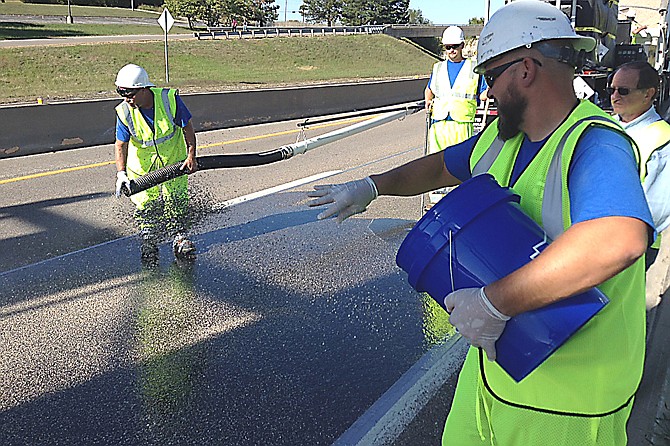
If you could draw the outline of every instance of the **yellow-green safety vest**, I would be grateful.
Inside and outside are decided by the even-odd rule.
[[[186,158],[187,151],[182,128],[174,123],[176,112],[176,96],[179,90],[163,88],[151,88],[154,99],[154,129],[151,128],[142,115],[139,109],[130,107],[126,101],[119,104],[115,110],[121,122],[127,126],[131,135],[130,139],[126,166],[130,178],[140,176],[162,167],[182,161]]]
[[[444,120],[450,116],[454,121],[463,122],[474,122],[477,104],[478,82],[478,75],[473,72],[475,62],[470,59],[465,59],[453,86],[451,86],[448,73],[447,61],[439,62],[434,64],[432,74],[432,79],[430,88],[435,96],[432,105],[432,119],[437,120]]]
[[[631,401],[641,379],[645,344],[645,294],[644,263],[643,258],[598,287],[611,300],[606,306],[527,377],[517,383],[496,363],[484,359],[480,350],[479,357],[481,378],[485,386],[495,399],[513,406],[563,415],[593,417],[614,413]],[[550,137],[518,179],[513,189],[521,198],[520,207],[554,239],[561,235],[571,224],[568,188],[568,171],[573,154],[580,137],[587,128],[596,125],[609,127],[630,139],[616,122],[596,106],[587,101],[582,101]],[[502,186],[509,186],[512,170],[523,139],[523,133],[505,142],[498,137],[497,122],[493,121],[482,133],[475,146],[469,163],[474,176],[486,172],[493,175]],[[631,143],[639,161],[636,147],[631,139]]]
[[[670,124],[663,120],[659,120],[646,127],[643,141],[638,141],[642,162],[640,164],[640,179],[644,182],[647,176],[647,163],[653,153],[658,150],[666,146],[670,141]],[[659,232],[656,239],[651,247],[653,248],[660,249],[661,239],[661,235]]]

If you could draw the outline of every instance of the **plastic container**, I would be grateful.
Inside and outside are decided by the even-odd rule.
[[[509,274],[535,258],[551,242],[542,228],[523,212],[519,205],[520,197],[510,189],[501,187],[491,175],[483,174],[472,178],[453,190],[424,215],[406,237],[399,249],[396,262],[408,275],[409,282],[418,292],[426,292],[444,308],[444,298],[455,289],[485,286]],[[533,311],[520,314],[510,319],[496,344],[497,362],[517,382],[527,376],[608,303],[608,299],[599,289],[594,289]]]

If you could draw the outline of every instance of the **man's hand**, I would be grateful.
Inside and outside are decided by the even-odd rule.
[[[489,360],[494,361],[496,357],[495,343],[502,333],[509,317],[498,311],[488,299],[483,288],[466,288],[454,291],[445,298],[445,306],[450,314],[450,322],[471,345],[484,349]]]
[[[370,177],[342,184],[332,185],[315,185],[314,191],[308,192],[308,196],[316,199],[307,203],[311,207],[332,203],[327,209],[317,216],[318,219],[324,219],[333,216],[337,216],[337,222],[340,223],[350,216],[365,211],[368,205],[379,195],[375,184]]]
[[[117,198],[121,197],[123,186],[130,192],[130,181],[127,175],[126,171],[118,171],[117,174],[116,187],[116,191],[115,193]]]
[[[197,161],[195,157],[189,154],[184,162],[180,168],[180,170],[186,170],[187,174],[191,174],[197,171],[198,169]]]

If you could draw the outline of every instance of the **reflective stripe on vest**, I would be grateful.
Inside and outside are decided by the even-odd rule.
[[[564,215],[562,191],[561,164],[564,146],[570,135],[582,124],[598,122],[608,125],[612,123],[612,120],[601,116],[592,116],[594,117],[583,118],[574,123],[566,132],[562,137],[558,144],[550,165],[546,178],[545,186],[542,204],[542,218],[543,228],[547,234],[551,239],[555,239],[564,232],[563,221],[562,216]],[[475,165],[472,171],[473,176],[488,172],[492,165],[499,155],[505,143],[498,135],[493,142]]]
[[[476,111],[477,89],[479,77],[473,71],[474,63],[470,58],[465,60],[452,87],[448,72],[448,61],[441,62],[434,64],[433,69],[431,85],[431,90],[435,96],[433,102],[432,117],[436,120],[443,120],[449,117],[456,121],[465,122],[473,122]]]
[[[644,265],[642,259],[597,287],[610,298],[610,303],[567,341],[542,364],[518,384],[498,365],[480,357],[480,373],[486,389],[495,398],[505,404],[537,411],[571,416],[598,417],[615,412],[630,403],[641,378],[644,355],[644,330],[645,310]],[[513,190],[521,196],[520,207],[534,220],[543,227],[550,225],[555,238],[571,225],[569,195],[567,187],[568,173],[575,148],[584,131],[594,125],[604,125],[626,136],[620,126],[594,105],[584,100],[548,139],[516,181]],[[493,175],[502,186],[509,186],[512,170],[523,139],[522,133],[502,144],[498,134],[497,124],[493,123],[482,132],[471,155],[470,164],[473,174],[487,172]],[[497,158],[487,152],[497,153]],[[562,389],[556,393],[557,385]]]

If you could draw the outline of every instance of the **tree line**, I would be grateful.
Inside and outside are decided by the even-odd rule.
[[[413,24],[426,24],[431,23],[422,16],[421,10],[409,9],[409,0],[303,0],[299,10],[305,22],[311,24],[324,24],[331,26],[338,24],[349,26],[408,23]],[[240,25],[246,24],[257,26],[267,26],[278,20],[278,12],[280,5],[274,0],[135,0],[135,6],[142,4],[167,7],[173,15],[187,19],[190,27],[193,28],[195,23],[203,23],[210,27],[229,25],[234,18]],[[97,6],[130,7],[130,0],[70,0],[71,4]],[[21,0],[25,2],[38,3],[66,4],[68,0]]]

